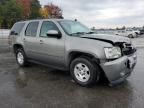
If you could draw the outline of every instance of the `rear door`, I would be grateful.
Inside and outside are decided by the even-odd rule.
[[[36,59],[34,58],[39,58],[38,49],[38,47],[37,47],[39,43],[39,41],[37,37],[38,31],[39,21],[33,21],[29,23],[28,24],[25,31],[23,38],[24,47],[26,54],[29,58]]]

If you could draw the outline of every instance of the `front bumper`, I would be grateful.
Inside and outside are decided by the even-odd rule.
[[[102,63],[101,66],[103,70],[104,71],[106,76],[111,84],[113,85],[119,83],[123,81],[130,75],[133,70],[135,66],[137,61],[137,57],[136,52],[135,53],[129,56],[124,56],[118,59],[108,62]]]

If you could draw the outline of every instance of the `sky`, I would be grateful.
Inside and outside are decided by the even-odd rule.
[[[51,2],[54,4],[58,5],[63,11],[63,15],[65,19],[72,19],[72,20],[76,19],[89,27],[102,28],[113,28],[125,26],[128,27],[139,26],[143,26],[144,24],[144,0],[39,0],[42,6],[43,6]]]

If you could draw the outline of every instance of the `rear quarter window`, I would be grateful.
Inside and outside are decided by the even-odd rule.
[[[11,30],[10,35],[18,35],[16,36],[20,35],[21,32],[25,24],[26,23],[18,23],[14,24],[14,25]]]

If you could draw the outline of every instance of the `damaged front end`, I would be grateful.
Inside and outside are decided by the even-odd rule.
[[[131,43],[121,42],[117,42],[112,44],[115,46],[116,46],[120,47],[122,55],[121,57],[113,60],[111,60],[101,64],[102,69],[103,69],[109,81],[112,85],[114,85],[118,83],[122,82],[130,75],[133,70],[135,66],[137,61],[136,48],[135,49]]]

